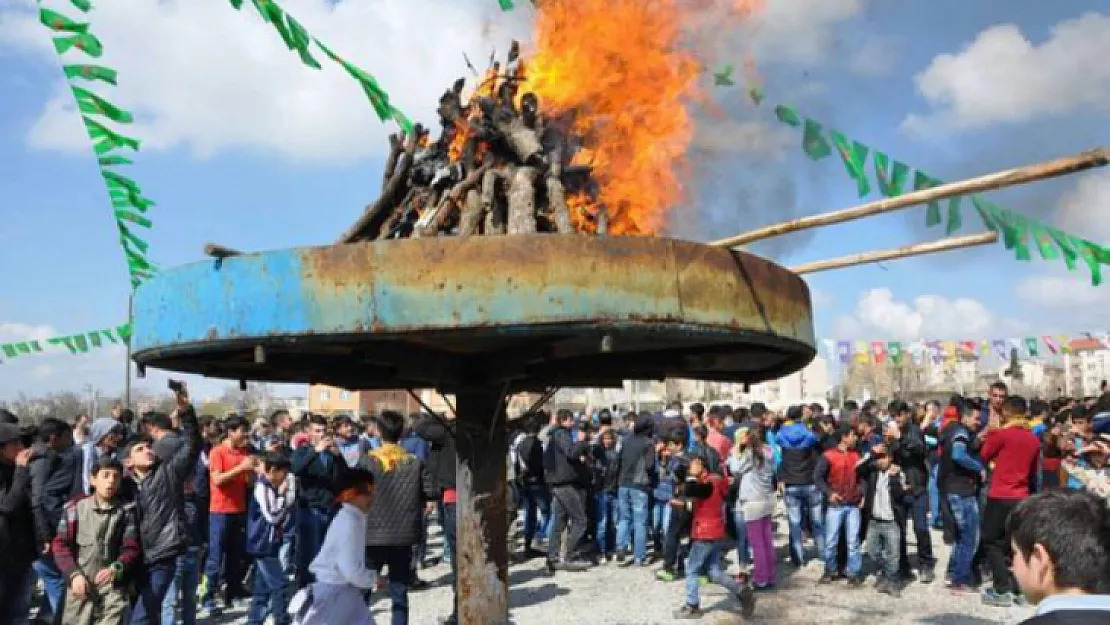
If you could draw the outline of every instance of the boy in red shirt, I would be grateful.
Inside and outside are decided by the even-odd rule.
[[[725,527],[725,502],[728,492],[728,484],[726,479],[709,471],[705,457],[692,453],[683,492],[686,510],[691,513],[689,554],[686,566],[686,603],[674,613],[674,618],[682,620],[699,620],[703,615],[700,605],[698,572],[708,566],[708,576],[711,581],[731,591],[741,603],[742,614],[745,619],[750,618],[754,611],[755,601],[753,591],[750,585],[741,586],[736,580],[725,573],[720,565],[726,532]]]
[[[251,596],[243,587],[246,540],[246,515],[248,507],[248,490],[254,478],[257,461],[249,444],[250,423],[243,416],[233,416],[225,422],[226,439],[211,449],[209,456],[210,488],[209,540],[205,571],[207,581],[202,604],[202,618],[211,618],[218,613],[213,597],[220,586],[220,573],[222,562],[227,585],[223,597],[225,606],[231,607],[235,598],[243,598]]]
[[[1021,600],[1009,565],[1011,542],[1007,525],[1010,514],[1021,502],[1039,489],[1041,448],[1039,439],[1024,426],[1028,407],[1026,400],[1019,396],[1009,396],[1001,406],[1001,425],[992,419],[980,450],[982,461],[993,466],[982,523],[982,539],[987,563],[992,572],[993,587],[983,590],[982,600],[984,604],[1000,607],[1008,607]]]

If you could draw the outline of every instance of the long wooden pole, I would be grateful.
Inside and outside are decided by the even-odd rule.
[[[712,242],[710,245],[731,248],[797,231],[835,224],[902,209],[928,202],[1003,188],[1060,176],[1110,164],[1110,151],[1104,148],[1098,148],[1074,155],[1003,171],[888,198],[857,206],[771,225]]]
[[[979,234],[941,239],[931,242],[914,244],[892,249],[855,254],[832,259],[811,262],[789,268],[791,271],[799,275],[903,258],[995,243],[998,239],[997,232],[986,232]]]

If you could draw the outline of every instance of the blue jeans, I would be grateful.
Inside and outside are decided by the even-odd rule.
[[[331,510],[312,507],[299,507],[296,511],[296,582],[297,588],[301,588],[314,581],[308,567],[322,546],[331,517]]]
[[[178,614],[178,607],[180,607],[180,622],[184,625],[196,625],[196,591],[199,581],[200,572],[198,559],[200,548],[190,546],[185,553],[177,557],[174,577],[168,589],[162,605],[162,624],[169,625],[179,622],[175,618]]]
[[[545,484],[521,486],[520,490],[522,501],[522,506],[524,515],[523,532],[526,548],[530,548],[533,540],[538,537],[543,540],[547,539],[551,523],[550,494]]]
[[[821,493],[815,485],[791,485],[784,488],[784,502],[787,508],[789,528],[789,547],[790,559],[795,566],[800,566],[806,562],[802,525],[804,517],[808,517],[810,530],[815,542],[818,557],[824,557],[825,547],[825,537],[822,507],[823,502]]]
[[[741,565],[751,565],[753,561],[750,547],[748,542],[745,519],[742,511],[738,508],[732,511],[735,528],[738,528],[737,533],[736,545],[738,552],[738,563]]]
[[[618,519],[616,536],[617,550],[628,551],[630,536],[632,541],[633,557],[635,563],[640,564],[646,559],[649,497],[646,491],[636,488],[621,486],[618,490]]]
[[[928,485],[930,516],[931,524],[933,529],[942,529],[943,525],[940,510],[940,495],[937,482],[938,471],[939,465],[935,464],[931,467]]]
[[[244,574],[240,569],[245,553],[245,514],[209,513],[209,537],[208,550],[204,572],[207,578],[207,591],[203,601],[205,608],[214,608],[214,598],[220,587],[222,569],[229,589],[234,594],[240,592]]]
[[[57,614],[60,609],[61,602],[66,593],[66,580],[57,567],[52,556],[47,556],[38,559],[32,564],[32,568],[37,576],[43,581],[45,595],[50,606],[52,613]]]
[[[248,612],[247,625],[262,625],[268,615],[272,617],[274,625],[286,625],[291,621],[286,609],[288,594],[288,583],[280,557],[257,557],[255,561],[252,600]]]
[[[652,518],[653,538],[658,552],[657,556],[661,555],[665,538],[670,521],[671,513],[671,507],[668,500],[653,501]]]
[[[294,506],[290,511],[283,529],[283,539],[279,553],[279,557],[287,576],[295,574],[296,568],[296,519],[298,508]]]
[[[131,625],[159,625],[161,621],[163,602],[174,579],[176,567],[176,558],[170,557],[154,563],[146,564],[138,580],[138,588],[139,596],[132,609],[130,621]]]
[[[615,536],[615,527],[617,520],[617,493],[600,492],[595,495],[596,507],[596,521],[595,538],[599,553],[603,555],[611,553],[614,549],[616,543]]]
[[[972,568],[972,562],[978,545],[980,525],[978,502],[976,496],[962,496],[948,493],[946,497],[956,522],[956,540],[951,557],[951,567],[953,583],[960,585],[973,585]]]
[[[741,589],[736,579],[726,574],[721,566],[722,555],[724,550],[722,542],[718,541],[706,541],[692,540],[686,566],[686,603],[690,606],[700,606],[699,586],[699,572],[708,567],[708,577],[711,582],[724,587],[735,595],[739,594]]]
[[[847,562],[848,576],[857,577],[861,574],[862,564],[862,557],[860,549],[860,525],[861,519],[859,507],[854,505],[834,505],[830,504],[827,509],[825,521],[825,548],[824,552],[825,568],[825,574],[834,575],[838,574],[837,565],[837,548],[842,528],[845,533],[848,552]]]
[[[919,571],[933,571],[936,562],[932,548],[932,542],[927,513],[929,503],[927,493],[921,492],[917,494],[907,493],[895,504],[902,508],[903,514],[900,526],[900,540],[899,555],[900,569],[905,572],[910,570],[907,547],[908,523],[912,519],[916,542]]]

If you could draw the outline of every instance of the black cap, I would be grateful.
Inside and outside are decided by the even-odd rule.
[[[20,429],[17,425],[8,423],[0,423],[0,445],[6,444],[10,442],[22,440],[22,433]]]

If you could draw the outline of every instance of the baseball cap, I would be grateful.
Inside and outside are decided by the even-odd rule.
[[[0,423],[0,445],[6,444],[13,441],[22,440],[21,431],[19,427],[13,424],[5,423]]]

